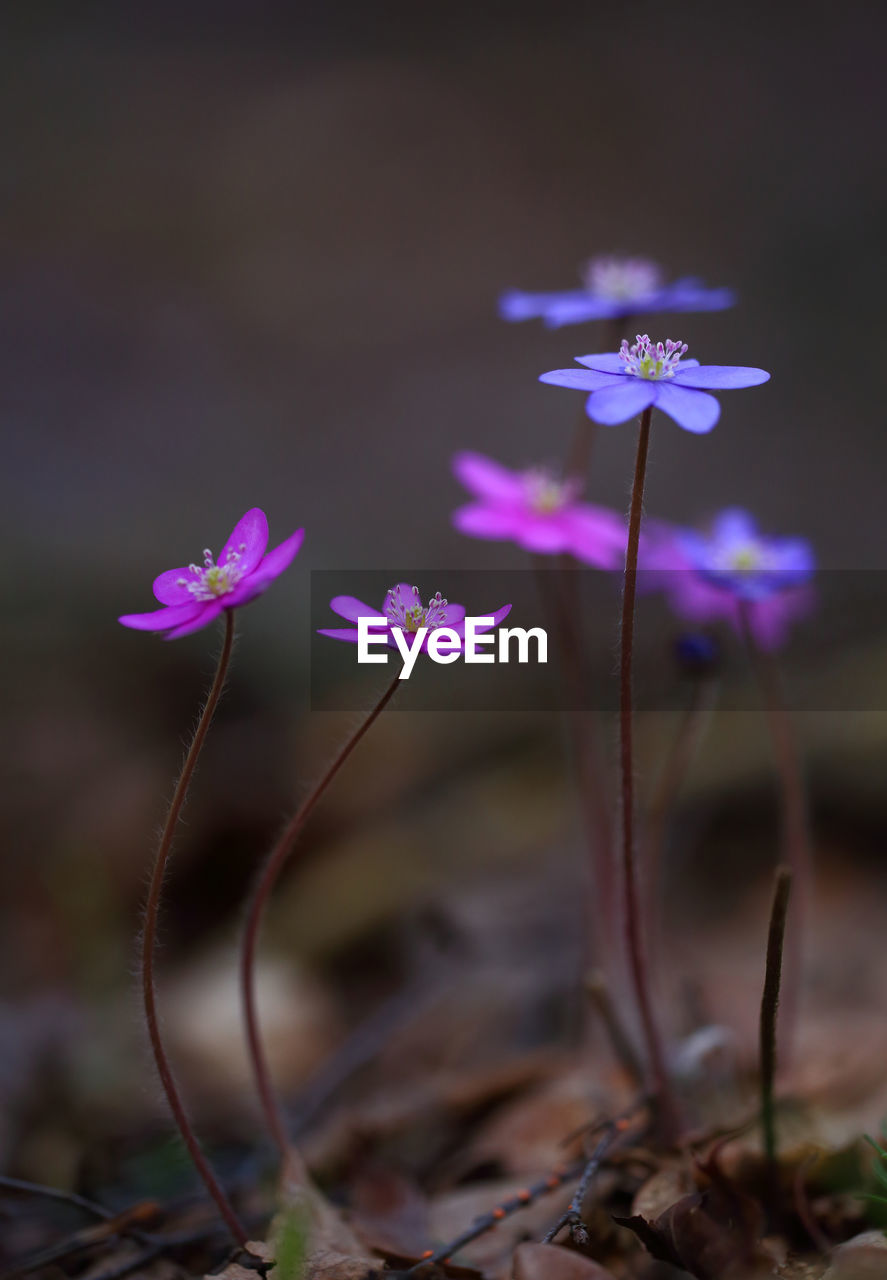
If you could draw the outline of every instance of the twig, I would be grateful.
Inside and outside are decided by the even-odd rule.
[[[597,1145],[591,1157],[586,1164],[576,1191],[567,1210],[543,1237],[542,1243],[551,1243],[565,1226],[569,1226],[572,1238],[578,1244],[586,1244],[589,1238],[588,1231],[582,1217],[581,1210],[587,1192],[603,1161],[619,1132],[617,1126],[611,1126]]]
[[[503,1201],[490,1212],[476,1218],[468,1228],[447,1244],[435,1250],[428,1250],[419,1261],[410,1268],[407,1274],[415,1273],[427,1265],[445,1262],[456,1252],[497,1226],[506,1218],[569,1181],[583,1170],[585,1159],[563,1166],[555,1166],[546,1177],[520,1190],[513,1196]]]
[[[765,978],[760,1011],[760,1063],[761,1119],[765,1155],[771,1180],[775,1185],[778,1175],[776,1161],[777,1151],[774,1110],[774,1080],[776,1064],[776,1031],[786,920],[792,880],[792,871],[784,866],[777,869],[767,944]]]

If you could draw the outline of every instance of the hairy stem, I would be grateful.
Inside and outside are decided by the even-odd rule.
[[[759,1036],[760,1058],[761,1119],[765,1155],[771,1179],[776,1181],[776,1158],[777,1152],[774,1104],[774,1084],[777,1056],[777,1020],[787,913],[792,882],[792,871],[784,866],[777,869],[767,944],[765,978],[760,1011]]]
[[[224,639],[214,679],[176,785],[155,858],[146,905],[142,943],[142,988],[146,1023],[159,1077],[174,1119],[194,1165],[216,1204],[233,1237],[240,1246],[246,1246],[247,1235],[231,1203],[202,1151],[186,1113],[161,1036],[156,1004],[155,975],[156,939],[163,884],[176,828],[199,757],[224,686],[232,652],[234,635],[234,610],[226,610],[224,616]]]
[[[241,991],[248,1046],[255,1082],[267,1127],[280,1153],[282,1161],[291,1174],[298,1172],[294,1168],[294,1155],[290,1147],[282,1110],[274,1088],[260,1031],[255,985],[255,958],[262,921],[269,898],[279,876],[313,810],[344,763],[392,698],[400,683],[398,674],[391,683],[358,728],[347,741],[321,778],[287,824],[270,854],[260,875],[249,904],[241,945]]]
[[[620,632],[620,750],[623,882],[625,938],[633,987],[644,1038],[652,1091],[657,1103],[660,1125],[664,1135],[674,1137],[677,1122],[677,1113],[667,1074],[661,1037],[654,1013],[642,932],[643,928],[638,892],[634,829],[633,720],[633,644],[638,555],[652,408],[646,408],[641,416],[630,508]]]

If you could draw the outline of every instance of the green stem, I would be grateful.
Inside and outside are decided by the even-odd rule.
[[[234,636],[234,610],[226,610],[224,639],[214,679],[176,785],[159,844],[151,877],[146,907],[142,943],[142,990],[147,1029],[159,1077],[176,1124],[193,1162],[236,1242],[243,1247],[247,1242],[247,1235],[231,1203],[202,1151],[186,1113],[161,1036],[156,1004],[155,971],[156,938],[163,884],[169,861],[173,837],[204,742],[222,692],[230,663]]]
[[[761,1118],[765,1156],[771,1181],[777,1182],[777,1147],[775,1127],[774,1084],[777,1056],[777,1020],[787,913],[792,882],[792,871],[786,867],[779,867],[777,871],[768,935],[765,976],[760,1013],[760,1064]]]

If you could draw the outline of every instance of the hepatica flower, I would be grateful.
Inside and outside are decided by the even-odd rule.
[[[761,648],[772,649],[782,646],[792,622],[810,612],[814,596],[808,585],[815,571],[815,556],[809,543],[799,538],[777,538],[761,535],[751,514],[735,507],[719,513],[706,532],[654,526],[648,533],[641,561],[645,584],[663,587],[674,611],[681,617],[696,622],[727,621],[740,632],[744,609],[754,636]]]
[[[464,642],[466,609],[463,605],[449,602],[438,592],[424,604],[417,587],[404,583],[399,583],[388,591],[381,609],[376,609],[351,596],[336,596],[330,603],[331,609],[345,620],[356,625],[348,628],[319,629],[319,634],[335,639],[358,643],[357,621],[362,617],[384,618],[387,623],[387,643],[390,648],[399,648],[393,632],[398,631],[411,639],[423,628],[428,629],[419,647],[425,651],[432,631],[442,628],[451,628]],[[478,626],[478,632],[486,631],[498,626],[512,609],[509,603],[491,614],[481,615],[493,618],[492,626]],[[380,622],[376,633],[381,637],[383,626]]]
[[[758,368],[731,366],[702,366],[695,359],[683,360],[688,345],[679,341],[652,342],[648,335],[638,335],[633,346],[623,339],[619,352],[577,357],[577,362],[585,368],[556,370],[540,375],[541,382],[588,392],[586,411],[591,420],[607,425],[622,423],[655,406],[686,430],[696,433],[706,433],[714,427],[720,415],[720,403],[708,391],[745,388],[769,381],[770,374]]]
[[[616,319],[663,311],[684,312],[721,310],[732,306],[736,300],[733,292],[727,288],[708,289],[696,278],[685,278],[666,285],[659,265],[647,259],[600,256],[590,260],[581,271],[582,288],[558,292],[530,293],[514,290],[506,292],[500,299],[499,310],[502,318],[512,322],[541,317],[549,327],[602,319]]]
[[[463,451],[453,458],[453,472],[476,500],[453,512],[452,523],[461,532],[476,538],[512,541],[529,552],[544,554],[570,553],[581,561],[602,568],[617,568],[624,559],[627,534],[624,519],[615,512],[580,501],[581,482],[575,479],[561,480],[541,468],[514,472],[479,454]]]
[[[153,583],[154,596],[165,607],[151,612],[121,616],[118,621],[125,626],[141,630],[166,632],[166,639],[178,638],[207,626],[227,609],[233,609],[249,602],[264,591],[289,565],[299,550],[305,532],[301,528],[266,555],[269,534],[267,518],[259,508],[252,508],[238,521],[216,560],[209,549],[203,550],[203,564],[195,563],[161,573]]]

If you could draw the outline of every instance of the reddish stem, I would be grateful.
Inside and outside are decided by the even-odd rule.
[[[232,653],[234,634],[233,610],[226,610],[224,639],[214,679],[176,785],[161,837],[153,868],[146,907],[142,943],[142,984],[145,1015],[150,1041],[159,1077],[176,1124],[193,1162],[236,1242],[246,1247],[247,1235],[232,1205],[201,1149],[186,1113],[161,1036],[156,1006],[155,971],[156,938],[163,883],[170,856],[173,837],[204,742],[223,689]]]
[[[274,1088],[261,1036],[255,989],[255,958],[262,921],[268,900],[281,871],[312,812],[341,767],[391,699],[401,682],[397,675],[359,727],[341,749],[320,780],[287,824],[268,858],[262,871],[250,902],[241,942],[241,991],[249,1052],[257,1090],[267,1126],[285,1165],[292,1173],[294,1158],[289,1145],[282,1110]]]
[[[621,620],[620,663],[620,748],[623,868],[625,913],[625,939],[629,957],[631,976],[646,1048],[652,1089],[658,1105],[660,1122],[664,1135],[673,1136],[676,1128],[676,1110],[667,1074],[661,1037],[653,1010],[649,977],[642,935],[642,915],[639,904],[634,836],[633,707],[632,677],[634,620],[639,544],[652,408],[646,408],[641,417],[630,509]]]

